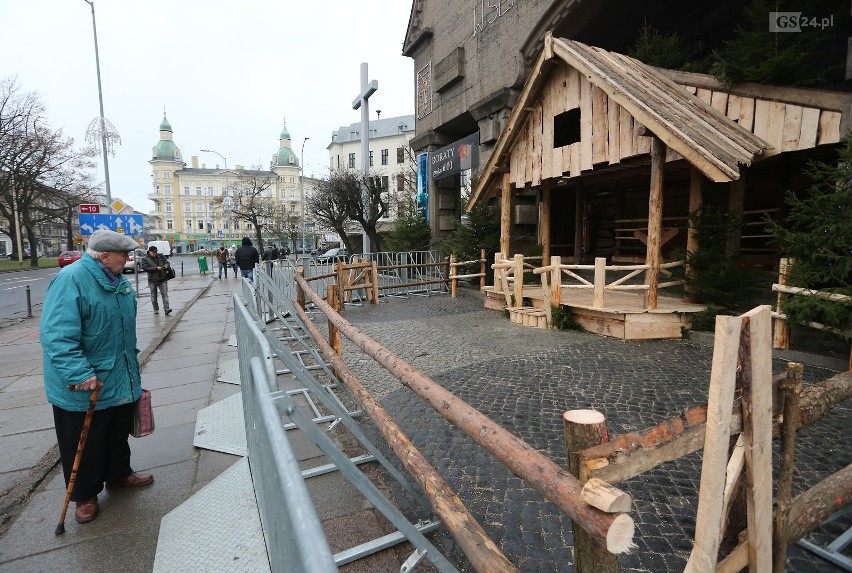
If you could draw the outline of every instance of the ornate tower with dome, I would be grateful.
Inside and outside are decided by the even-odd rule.
[[[233,244],[246,235],[254,237],[256,232],[248,221],[240,220],[227,210],[225,198],[231,198],[239,191],[240,181],[246,178],[261,178],[272,183],[270,189],[264,192],[264,200],[274,201],[275,211],[287,217],[282,218],[290,222],[286,232],[273,222],[269,222],[269,229],[264,231],[264,241],[281,242],[287,241],[295,247],[296,241],[313,246],[313,238],[304,232],[313,225],[306,225],[303,197],[312,192],[316,182],[313,178],[300,179],[300,162],[291,146],[291,138],[285,122],[279,136],[279,147],[273,155],[268,170],[257,167],[247,169],[236,162],[229,169],[227,160],[222,156],[225,166],[220,166],[215,158],[205,154],[202,158],[214,158],[212,165],[200,162],[198,155],[192,155],[188,167],[174,141],[172,128],[164,113],[160,128],[160,139],[153,148],[149,163],[152,168],[152,192],[147,196],[155,205],[148,218],[149,235],[158,239],[171,241],[175,253],[193,252],[201,248],[209,248],[222,242]]]

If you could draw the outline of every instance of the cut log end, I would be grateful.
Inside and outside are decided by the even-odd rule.
[[[613,554],[619,554],[627,552],[636,547],[633,542],[633,538],[635,527],[632,517],[626,514],[619,514],[613,521],[607,532],[606,539],[606,546],[608,551]]]
[[[606,420],[605,416],[600,412],[596,410],[586,409],[579,409],[577,410],[571,410],[563,413],[563,418],[565,422],[571,422],[584,425],[591,424],[603,424]]]
[[[622,513],[629,512],[632,507],[632,499],[631,495],[617,488],[598,478],[591,478],[583,487],[581,494],[581,499],[596,508],[607,513]]]

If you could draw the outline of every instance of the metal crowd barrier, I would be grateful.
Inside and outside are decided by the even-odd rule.
[[[316,573],[337,571],[331,552],[301,473],[301,469],[283,429],[274,397],[278,392],[271,348],[239,296],[234,293],[234,303],[241,384],[250,465],[271,571]]]
[[[294,310],[294,285],[285,285],[291,265],[283,263],[256,268],[254,282],[242,279],[242,294],[234,293],[239,361],[250,463],[272,570],[293,572],[336,571],[336,567],[407,540],[416,548],[400,571],[409,571],[425,556],[443,573],[458,571],[423,535],[441,525],[436,519],[411,523],[356,466],[373,460],[379,462],[421,508],[430,508],[425,497],[368,439],[352,417],[361,414],[360,410],[349,411],[344,401],[358,405],[323,360]],[[318,523],[304,479],[332,471],[340,471],[398,531],[332,555],[330,565],[328,545]],[[332,462],[326,465],[294,474],[293,457],[285,430],[297,426]],[[348,457],[325,433],[341,422],[369,453],[353,458]],[[299,390],[280,391],[277,375],[289,374],[306,387]],[[321,384],[314,374],[325,374],[331,384]],[[317,422],[332,421],[331,427],[319,428]],[[326,416],[322,417],[314,399],[320,402]],[[280,359],[285,368],[276,370],[274,363]],[[297,393],[301,406],[292,399]],[[314,412],[312,420],[306,409]],[[303,528],[303,519],[310,525]],[[309,535],[314,542],[306,543]]]

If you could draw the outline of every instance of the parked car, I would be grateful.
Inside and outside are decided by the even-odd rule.
[[[320,255],[318,255],[316,259],[318,263],[330,263],[332,262],[346,260],[349,255],[345,248],[332,248]]]
[[[78,251],[65,251],[59,255],[58,259],[58,263],[59,267],[63,267],[68,265],[80,259],[82,255],[82,253]]]
[[[141,249],[136,249],[135,252],[130,252],[127,260],[124,265],[124,272],[137,272],[141,263],[141,259],[146,255],[145,251]]]
[[[11,252],[7,254],[7,258],[13,260],[18,260],[19,257],[17,252]],[[31,253],[29,248],[25,248],[24,251],[23,255],[23,259],[25,260],[30,258],[30,253]]]

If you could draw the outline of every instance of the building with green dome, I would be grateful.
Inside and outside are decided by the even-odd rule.
[[[256,231],[253,222],[238,214],[248,208],[228,208],[232,205],[246,204],[252,195],[260,198],[262,207],[257,209],[263,216],[259,220],[263,226],[264,241],[288,245],[292,248],[306,240],[304,229],[313,227],[305,218],[304,199],[315,187],[317,179],[305,177],[300,181],[301,171],[298,158],[291,148],[291,138],[285,124],[279,136],[279,147],[272,155],[268,170],[248,169],[238,163],[228,167],[226,159],[218,155],[212,167],[200,162],[198,155],[192,155],[188,167],[174,139],[172,127],[164,114],[159,130],[160,136],[149,161],[152,169],[152,190],[148,197],[155,205],[149,217],[149,235],[171,242],[175,253],[192,252],[201,248],[209,248],[220,243],[235,244],[244,236],[256,237]],[[224,165],[217,163],[221,158]]]

